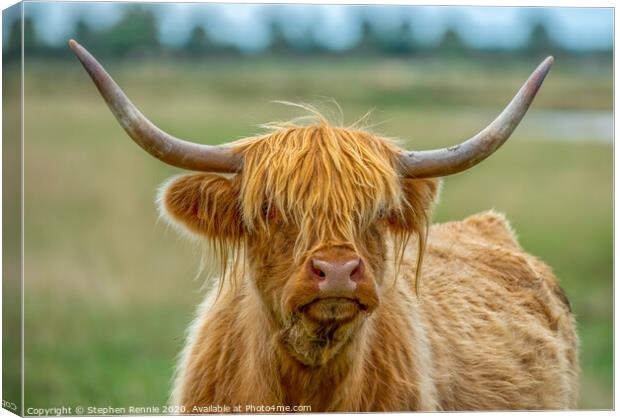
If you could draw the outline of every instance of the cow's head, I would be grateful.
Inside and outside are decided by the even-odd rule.
[[[160,204],[165,215],[177,225],[216,244],[228,279],[258,294],[284,348],[299,361],[310,366],[324,364],[358,331],[381,302],[381,294],[389,285],[404,246],[412,235],[418,239],[421,260],[427,225],[438,184],[436,178],[465,170],[487,157],[506,141],[527,110],[550,67],[553,59],[549,58],[539,66],[500,116],[476,136],[454,147],[430,151],[404,151],[388,140],[360,130],[335,127],[320,117],[310,126],[284,125],[265,135],[238,141],[227,146],[198,145],[177,139],[158,129],[136,109],[93,57],[73,40],[70,45],[89,73],[112,111],[132,138],[152,155],[174,166],[207,173],[184,175],[173,179],[162,187]],[[221,172],[234,174],[222,177]]]
[[[398,148],[388,141],[362,131],[333,127],[320,119],[316,125],[305,127],[285,127],[270,134],[233,144],[233,149],[243,158],[239,173],[227,178],[217,174],[192,174],[174,178],[162,188],[160,202],[166,216],[194,233],[220,243],[220,248],[244,251],[245,274],[242,279],[251,281],[281,334],[281,342],[303,363],[313,365],[324,362],[345,343],[379,304],[384,283],[390,286],[394,262],[411,233],[423,238],[431,205],[437,189],[437,179],[415,179],[399,175]],[[235,270],[229,268],[227,280],[235,280]]]

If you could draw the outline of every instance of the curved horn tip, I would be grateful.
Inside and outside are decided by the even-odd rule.
[[[554,56],[549,56],[543,60],[534,71],[530,77],[530,80],[535,80],[535,81],[539,88],[544,79],[549,72],[554,62]]]
[[[545,58],[539,66],[539,69],[541,69],[545,72],[548,72],[550,68],[554,62],[554,57],[552,56],[547,56],[549,57]]]

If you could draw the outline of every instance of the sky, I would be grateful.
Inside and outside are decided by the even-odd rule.
[[[183,44],[194,27],[201,26],[215,39],[249,52],[259,52],[270,45],[271,37],[270,26],[272,22],[280,23],[285,38],[294,43],[312,42],[332,50],[344,50],[355,45],[362,34],[362,22],[367,19],[376,31],[387,33],[408,21],[413,35],[418,42],[432,46],[439,42],[447,29],[454,29],[469,46],[476,48],[517,48],[527,42],[531,29],[538,21],[545,25],[550,36],[562,46],[577,51],[597,49],[609,49],[613,43],[613,8],[528,8],[506,7],[432,6],[387,6],[252,4],[159,3],[142,6],[152,8],[158,21],[159,39],[163,44],[174,46]],[[36,25],[38,35],[50,44],[61,45],[73,34],[76,21],[83,19],[93,27],[102,29],[116,23],[130,3],[69,3],[41,2],[25,4],[26,15],[32,17]],[[3,25],[3,38],[6,43],[8,25]]]

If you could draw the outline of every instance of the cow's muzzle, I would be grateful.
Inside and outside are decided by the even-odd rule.
[[[371,312],[376,306],[378,302],[376,289],[372,275],[366,267],[362,259],[353,251],[344,247],[331,247],[315,253],[307,262],[305,268],[305,280],[307,285],[311,285],[315,292],[312,298],[300,307],[300,311],[311,321],[321,323],[346,322],[355,318],[358,314]]]

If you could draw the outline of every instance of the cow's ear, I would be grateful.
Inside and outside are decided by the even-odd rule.
[[[441,180],[434,178],[421,179],[409,178],[402,178],[403,196],[403,203],[400,211],[392,213],[389,220],[390,225],[393,229],[410,232],[419,232],[423,231],[426,225],[430,220],[432,215],[432,211],[437,200],[441,186]]]
[[[238,182],[215,174],[191,174],[172,178],[161,187],[158,201],[161,214],[175,225],[182,226],[185,231],[212,239],[236,241],[240,238],[243,232],[243,227],[238,204]]]

